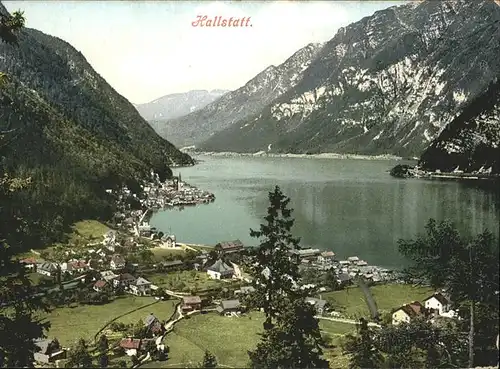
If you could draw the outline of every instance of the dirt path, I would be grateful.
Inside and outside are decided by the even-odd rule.
[[[317,319],[323,320],[327,320],[335,322],[350,324],[355,324],[353,325],[359,324],[359,322],[355,320],[342,318],[333,318],[320,316],[316,316]],[[379,328],[382,326],[378,324],[373,322],[368,322],[368,326],[370,326]]]

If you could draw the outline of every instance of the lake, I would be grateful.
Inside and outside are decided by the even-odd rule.
[[[277,184],[291,200],[295,222],[292,232],[297,237],[301,237],[301,245],[334,251],[339,257],[358,256],[370,264],[391,268],[406,264],[397,249],[397,241],[402,238],[414,238],[418,233],[422,233],[429,218],[440,220],[451,219],[464,235],[476,234],[487,228],[498,237],[498,226],[500,219],[498,195],[461,182],[417,179],[395,179],[386,172],[399,162],[388,160],[241,157],[197,156],[200,163],[192,167],[175,169],[174,174],[181,173],[183,181],[214,193],[217,198],[214,203],[176,210],[158,211],[149,222],[161,231],[175,234],[179,242],[216,245],[216,242],[239,239],[246,245],[258,245],[257,240],[249,237],[249,228],[258,229],[267,211],[269,193]]]

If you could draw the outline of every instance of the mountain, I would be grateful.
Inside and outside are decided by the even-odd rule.
[[[154,126],[161,135],[177,145],[184,146],[192,145],[208,138],[215,132],[222,130],[239,121],[262,110],[267,104],[299,82],[304,71],[321,48],[321,44],[310,44],[298,51],[279,66],[270,66],[240,88],[224,95],[219,99],[213,102],[202,109],[182,117],[165,122]]]
[[[422,155],[419,164],[423,169],[433,171],[438,169],[445,172],[450,172],[457,169],[467,172],[479,171],[500,174],[500,81],[497,80],[482,94],[471,101],[459,116],[452,120],[439,136]]]
[[[210,91],[204,90],[194,90],[184,93],[179,93],[166,95],[147,103],[134,105],[143,118],[150,122],[153,121],[162,121],[183,116],[200,109],[219,98],[229,91],[225,90],[214,90]]]
[[[2,135],[0,145],[0,172],[21,178],[31,178],[31,186],[18,194],[20,217],[34,219],[31,223],[39,228],[23,232],[35,235],[52,235],[62,231],[62,226],[84,217],[105,219],[111,212],[114,203],[105,192],[105,188],[116,188],[124,184],[137,187],[138,181],[148,176],[152,169],[165,179],[172,174],[170,165],[193,164],[192,158],[176,149],[172,144],[158,136],[130,103],[97,74],[82,54],[65,41],[33,29],[23,29],[18,36],[18,46],[0,43],[0,69],[7,77],[0,87],[0,129]],[[6,10],[0,3],[0,13],[7,14]]]
[[[255,114],[239,121],[197,146],[204,151],[223,151],[252,152],[270,149],[275,152],[306,153],[335,152],[343,153],[376,154],[387,153],[404,156],[419,156],[428,146],[468,103],[486,90],[488,85],[500,73],[500,8],[493,0],[474,1],[459,0],[455,1],[431,1],[415,2],[378,11],[340,30],[321,50],[303,73],[303,77],[298,83]]]

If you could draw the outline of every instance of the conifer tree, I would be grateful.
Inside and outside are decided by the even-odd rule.
[[[216,358],[210,351],[206,350],[204,354],[202,365],[202,368],[216,368],[218,365],[217,359]]]
[[[288,295],[293,295],[298,292],[293,286],[299,279],[298,261],[290,255],[290,251],[299,248],[300,239],[292,237],[291,230],[295,220],[291,217],[292,211],[288,206],[290,199],[285,196],[277,185],[273,192],[269,193],[270,205],[265,219],[266,223],[260,225],[260,231],[250,230],[251,237],[260,239],[260,244],[255,253],[255,261],[251,272],[256,290],[256,295],[261,297],[260,301],[266,317],[264,325],[265,330],[271,328],[282,307],[280,301]]]
[[[253,368],[327,368],[329,363],[321,358],[322,352],[320,345],[322,341],[317,319],[313,307],[305,301],[305,295],[298,286],[299,279],[298,260],[290,251],[299,249],[299,239],[292,236],[291,231],[294,221],[291,215],[292,210],[288,208],[290,200],[281,191],[277,185],[273,192],[269,193],[270,205],[265,219],[266,223],[260,226],[260,231],[251,230],[251,236],[259,238],[261,242],[254,254],[255,258],[251,274],[254,278],[255,294],[260,297],[256,299],[266,316],[262,338],[256,349],[248,353]]]

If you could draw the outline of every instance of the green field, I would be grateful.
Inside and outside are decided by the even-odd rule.
[[[164,261],[164,257],[171,256],[175,259],[182,257],[186,254],[184,249],[165,249],[157,247],[150,250],[153,252],[155,261]]]
[[[57,338],[64,346],[70,346],[81,337],[89,340],[93,339],[95,334],[108,322],[114,318],[127,312],[156,301],[153,297],[138,297],[127,295],[120,297],[108,304],[100,305],[82,305],[72,308],[58,308],[43,316],[50,321],[51,327],[47,336]],[[143,318],[152,312],[161,320],[165,320],[169,318],[173,312],[174,308],[175,300],[159,301],[153,305],[137,311],[118,319],[118,321],[126,323],[134,323]]]
[[[182,320],[175,326],[173,331],[166,336],[164,343],[170,347],[169,360],[163,363],[153,362],[140,366],[146,368],[161,367],[186,366],[200,363],[206,349],[213,353],[221,366],[232,367],[245,367],[249,364],[247,351],[255,348],[260,339],[259,334],[262,330],[263,314],[258,312],[252,312],[238,318],[221,316],[214,313],[209,313],[201,315],[196,315],[186,320]],[[339,336],[354,331],[355,325],[321,320],[320,328],[332,336],[334,342],[338,342]],[[335,357],[332,350],[325,350],[325,358]]]
[[[177,291],[189,291],[190,289],[197,290],[201,290],[226,285],[226,283],[218,280],[210,279],[206,272],[189,271],[175,271],[163,273],[156,273],[148,275],[148,280],[160,287]]]
[[[20,258],[20,259],[32,257],[36,259],[41,259],[39,252],[50,252],[58,247],[65,247],[69,245],[85,245],[89,242],[96,242],[102,240],[103,236],[110,228],[98,221],[92,220],[84,220],[76,223],[72,227],[72,231],[66,234],[67,240],[63,243],[57,243],[35,251],[37,252],[26,251],[15,256]]]
[[[378,307],[380,313],[388,312],[397,307],[416,300],[421,301],[433,293],[432,289],[428,287],[416,287],[411,285],[393,284],[372,286],[370,288]],[[328,300],[332,305],[333,309],[343,313],[345,316],[353,319],[361,317],[369,317],[370,315],[362,290],[357,285],[344,290],[331,292],[322,294],[322,298]]]

